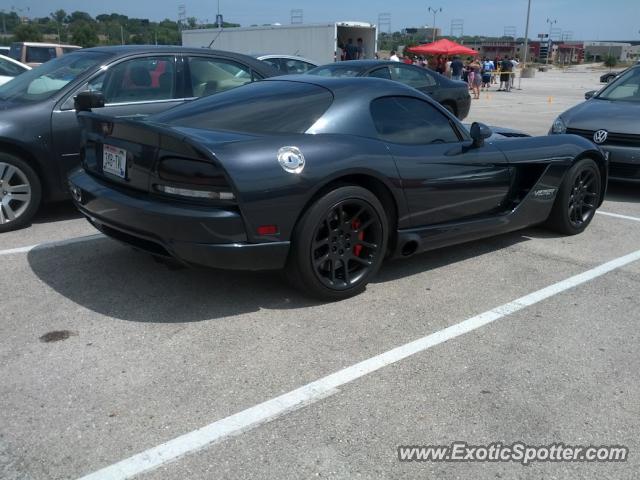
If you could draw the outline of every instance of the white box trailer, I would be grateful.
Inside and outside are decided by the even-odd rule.
[[[359,37],[363,39],[365,58],[373,59],[377,50],[377,25],[360,22],[338,22],[329,24],[307,25],[275,25],[256,27],[240,27],[234,28],[183,30],[182,35],[182,45],[188,47],[202,47],[247,54],[274,54],[297,55],[313,61],[320,65],[340,60],[339,45],[346,45],[350,37],[355,45]]]

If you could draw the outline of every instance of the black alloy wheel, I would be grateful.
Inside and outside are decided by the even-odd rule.
[[[575,235],[585,230],[592,220],[600,203],[602,192],[602,179],[600,171],[594,160],[588,158],[577,161],[567,172],[558,192],[552,209],[546,225],[557,232],[567,235]]]
[[[381,252],[383,229],[380,219],[372,206],[361,199],[346,199],[330,208],[325,218],[321,220],[314,235],[311,250],[311,256],[315,272],[319,280],[329,288],[339,290],[346,289],[356,284],[369,273],[377,257]]]
[[[584,223],[589,221],[594,215],[599,196],[599,178],[596,177],[596,172],[590,169],[584,169],[576,176],[569,199],[568,212],[569,220],[574,228],[580,228]]]
[[[291,250],[287,266],[287,274],[292,284],[308,295],[324,300],[340,300],[361,293],[380,267],[386,253],[388,232],[387,219],[384,208],[376,196],[370,191],[358,186],[340,186],[322,196],[308,208],[300,220],[293,234]]]

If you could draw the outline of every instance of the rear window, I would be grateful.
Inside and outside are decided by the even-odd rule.
[[[26,61],[28,63],[44,63],[56,57],[56,47],[27,46]]]
[[[325,88],[310,84],[282,81],[265,81],[254,83],[188,103],[160,114],[149,117],[147,121],[175,126],[212,130],[225,130],[238,132],[262,134],[304,133],[311,128],[330,106],[333,100],[332,94]]]
[[[307,72],[309,74],[327,77],[357,77],[363,72],[363,68],[355,65],[345,65],[338,64],[334,65],[331,65],[319,67],[312,69]]]

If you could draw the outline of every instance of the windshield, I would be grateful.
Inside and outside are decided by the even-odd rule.
[[[178,127],[185,127],[209,130],[223,130],[258,134],[303,133],[310,129],[329,107],[333,100],[332,94],[325,88],[309,84],[284,81],[264,81],[250,84],[194,101],[147,118],[149,122],[160,123]]]
[[[356,77],[363,72],[363,68],[353,65],[342,65],[339,64],[335,65],[331,65],[319,67],[309,70],[307,74],[323,76],[328,77]]]
[[[615,101],[619,101],[640,102],[640,68],[632,68],[618,77],[598,95],[594,98]]]
[[[20,102],[35,102],[45,100],[51,97],[68,84],[108,59],[110,55],[100,52],[75,52],[50,61],[13,79],[0,87],[0,100],[10,100]]]

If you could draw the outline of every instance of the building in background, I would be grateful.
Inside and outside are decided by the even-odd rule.
[[[638,58],[640,47],[639,45],[633,45],[632,43],[599,41],[595,42],[584,42],[585,54],[585,59],[588,61],[602,61],[609,56],[613,56],[619,61],[625,62],[634,60]]]

